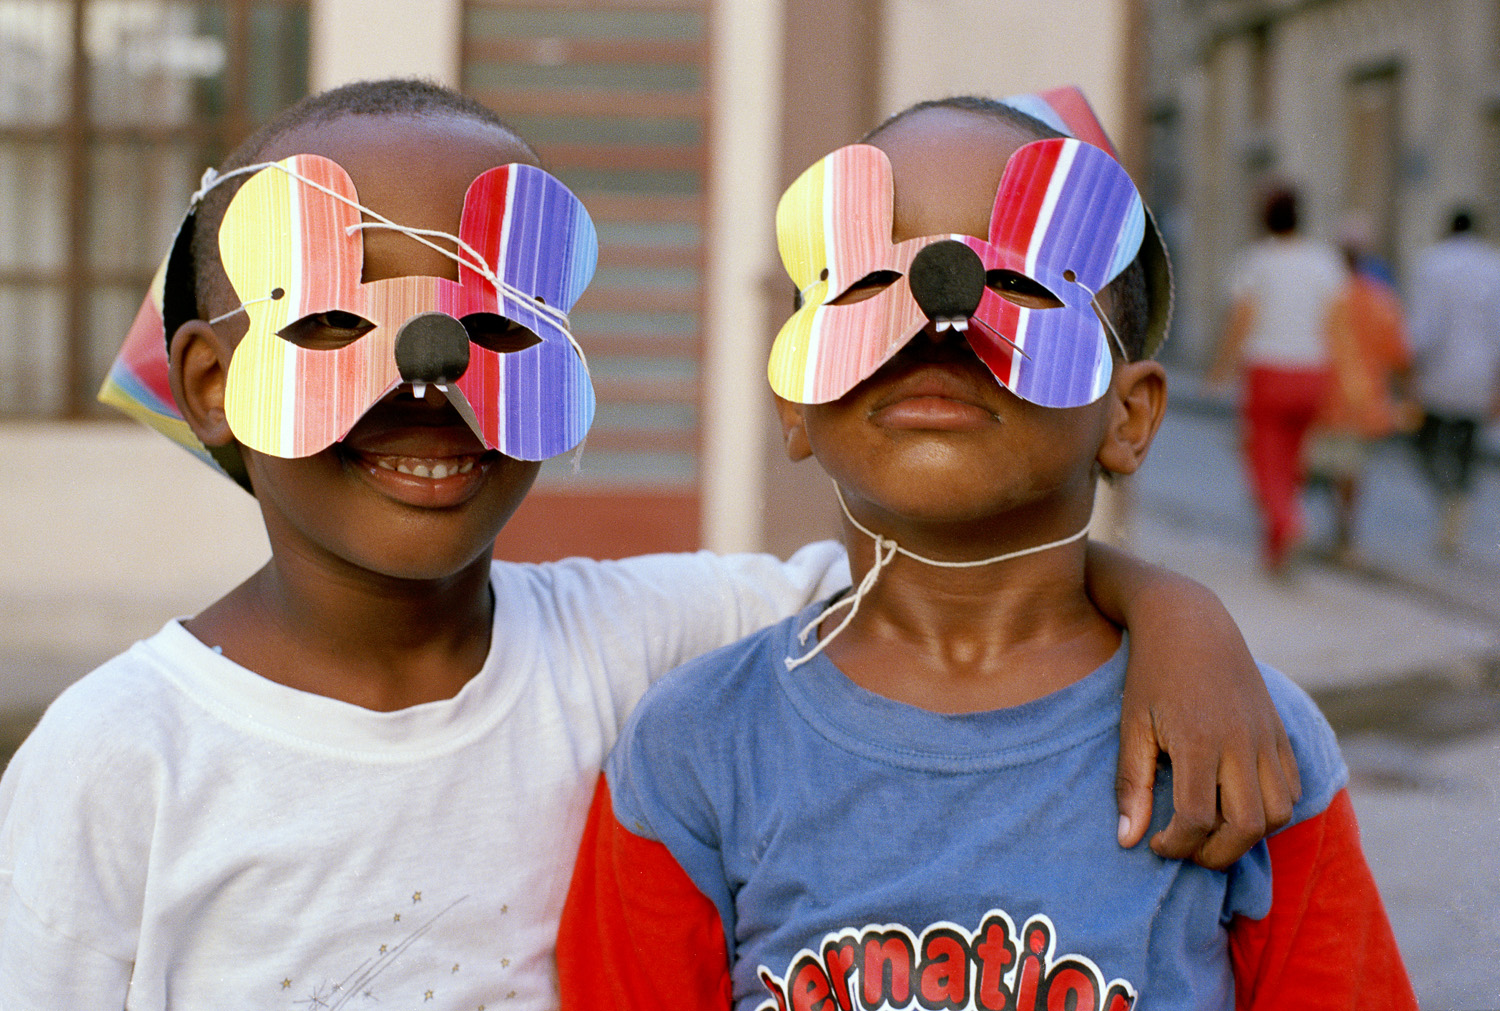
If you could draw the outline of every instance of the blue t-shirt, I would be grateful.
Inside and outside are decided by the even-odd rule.
[[[719,912],[730,954],[735,1009],[838,1008],[1232,1008],[1234,998],[1225,926],[1234,915],[1263,918],[1271,906],[1270,860],[1263,841],[1225,873],[1158,857],[1143,843],[1128,851],[1118,847],[1115,784],[1126,646],[1090,675],[1058,692],[1013,708],[959,715],[939,714],[884,698],[855,685],[822,655],[789,672],[783,659],[804,654],[795,632],[820,612],[817,607],[681,667],[653,688],[634,712],[606,768],[618,823],[642,837],[661,841]],[[1321,812],[1348,779],[1333,734],[1311,700],[1280,673],[1262,668],[1298,759],[1304,789],[1293,822]],[[1152,832],[1171,816],[1170,771],[1158,774]]]

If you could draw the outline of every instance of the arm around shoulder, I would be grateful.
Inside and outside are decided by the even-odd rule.
[[[614,561],[569,560],[558,564],[551,589],[555,599],[561,599],[578,625],[596,630],[608,615],[614,632],[610,635],[613,665],[634,664],[645,683],[698,656],[735,641],[788,616],[850,583],[846,556],[841,545],[827,540],[802,547],[786,561],[769,554],[720,555],[710,552],[650,555]]]
[[[1150,843],[1160,856],[1192,860],[1214,869],[1229,866],[1268,832],[1287,824],[1300,791],[1296,758],[1263,678],[1233,620],[1215,594],[1196,581],[1090,541],[1087,567],[1088,593],[1105,616],[1129,629],[1131,646],[1123,701],[1117,791],[1121,816],[1120,843],[1128,847],[1138,843],[1150,821],[1152,789],[1158,755],[1166,751],[1173,763],[1173,819]]]

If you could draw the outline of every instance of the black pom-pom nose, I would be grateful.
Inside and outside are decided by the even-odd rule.
[[[937,321],[967,321],[976,310],[986,288],[986,271],[978,255],[965,244],[956,240],[941,240],[923,248],[912,261],[909,272],[909,286],[919,306],[929,319]]]
[[[462,323],[452,316],[436,311],[422,313],[412,317],[403,324],[395,338],[394,353],[400,376],[408,383],[444,384],[458,379],[465,373],[469,362],[469,335]]]

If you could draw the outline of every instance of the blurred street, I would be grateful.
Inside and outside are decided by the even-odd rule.
[[[1284,670],[1314,695],[1340,735],[1366,848],[1423,1009],[1500,1009],[1500,798],[1500,470],[1485,466],[1464,556],[1457,562],[1440,562],[1431,549],[1437,514],[1406,443],[1383,444],[1372,462],[1361,515],[1359,566],[1341,569],[1326,559],[1332,524],[1326,497],[1310,494],[1308,552],[1288,575],[1272,580],[1257,563],[1257,527],[1240,466],[1235,420],[1226,403],[1200,398],[1191,380],[1173,376],[1173,407],[1144,469],[1132,487],[1134,549],[1212,586],[1235,614],[1256,656]]]

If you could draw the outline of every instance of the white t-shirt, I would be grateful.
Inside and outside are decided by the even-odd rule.
[[[0,780],[0,1009],[222,1010],[378,1008],[390,1011],[556,1008],[553,940],[593,785],[626,715],[652,679],[684,661],[783,617],[848,581],[841,549],[829,543],[807,547],[786,564],[766,556],[661,555],[608,563],[575,559],[547,565],[494,564],[495,626],[484,668],[453,698],[387,714],[272,683],[212,651],[175,621],[78,682],[56,701]]]
[[[1328,361],[1325,330],[1330,307],[1344,284],[1348,273],[1335,251],[1328,245],[1293,235],[1267,238],[1251,246],[1244,254],[1233,272],[1231,294],[1235,300],[1248,299],[1256,310],[1242,354],[1245,365],[1285,368],[1317,368]]]

